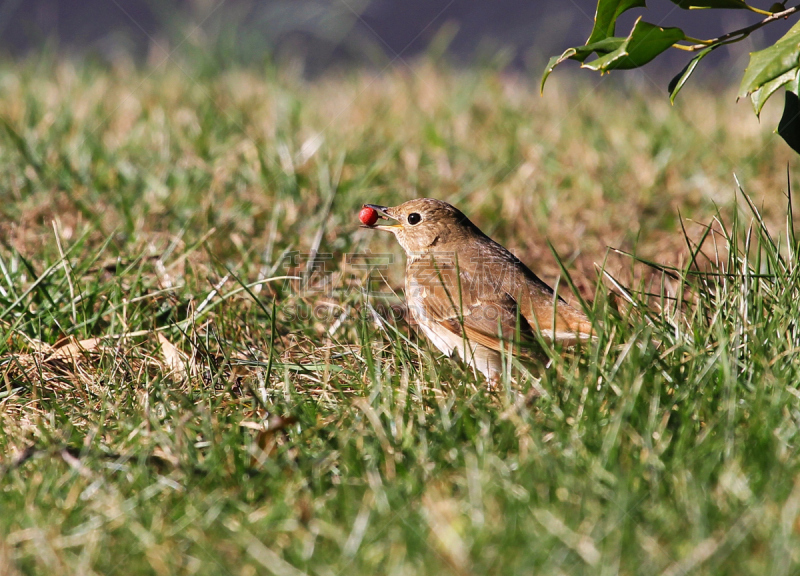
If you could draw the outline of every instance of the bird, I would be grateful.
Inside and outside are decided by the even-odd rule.
[[[459,210],[447,202],[431,198],[417,198],[392,207],[364,203],[360,217],[365,228],[391,232],[406,253],[405,292],[407,307],[412,317],[433,345],[450,358],[456,352],[470,366],[482,373],[491,385],[497,385],[503,373],[503,355],[519,355],[527,349],[535,349],[537,332],[545,341],[556,341],[569,345],[594,338],[592,323],[584,312],[570,305],[507,249],[487,236]],[[391,224],[375,225],[378,219],[395,221]]]

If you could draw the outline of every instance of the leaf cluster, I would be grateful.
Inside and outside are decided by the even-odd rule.
[[[792,17],[800,10],[800,5],[786,9],[785,3],[774,3],[768,12],[754,7],[741,0],[670,0],[683,9],[733,9],[746,10],[763,16],[760,21],[716,38],[704,40],[690,37],[677,27],[662,27],[646,22],[640,15],[627,36],[615,36],[617,19],[631,9],[646,8],[646,0],[598,0],[594,26],[585,45],[569,48],[561,54],[550,58],[541,81],[541,90],[554,68],[567,60],[580,61],[581,67],[602,73],[642,67],[671,48],[697,53],[668,84],[670,101],[674,103],[675,98],[704,58],[719,47],[745,39],[754,31],[768,24]],[[796,152],[800,152],[800,37],[800,21],[773,45],[750,54],[750,62],[744,73],[739,91],[739,97],[750,97],[755,113],[759,116],[765,102],[780,88],[785,88],[785,101],[784,112],[777,131]]]

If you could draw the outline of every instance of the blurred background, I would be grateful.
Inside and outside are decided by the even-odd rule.
[[[487,63],[518,68],[539,74],[548,57],[586,40],[593,24],[596,0],[328,0],[5,0],[0,7],[0,50],[14,59],[45,50],[111,62],[123,58],[157,65],[168,57],[212,62],[216,65],[253,65],[289,61],[302,67],[305,75],[313,77],[333,67],[363,65],[381,67],[427,53],[465,65]],[[667,0],[651,0],[648,10],[633,10],[620,21],[616,35],[625,35],[636,17],[644,14],[647,21],[664,26],[679,26],[691,36],[710,38],[757,21],[760,16],[741,10],[686,12]],[[783,34],[789,25],[780,23],[755,32],[748,40],[718,51],[705,61],[716,66],[717,72],[741,74],[748,53]],[[687,54],[673,51],[650,64],[678,71],[688,59]],[[754,2],[765,9],[771,2]]]

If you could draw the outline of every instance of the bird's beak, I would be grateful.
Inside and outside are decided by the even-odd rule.
[[[392,209],[388,207],[370,204],[366,204],[363,206],[371,208],[376,211],[380,218],[385,219],[395,219],[391,214]],[[393,232],[403,227],[399,222],[395,224],[385,225],[375,226],[377,225],[369,226],[362,225],[361,227],[364,228],[381,230]]]

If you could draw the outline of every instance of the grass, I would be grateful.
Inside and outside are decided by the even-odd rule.
[[[188,74],[178,66],[143,70],[44,60],[0,65],[0,183],[3,217],[0,226],[0,447],[0,569],[1,573],[154,574],[786,574],[795,572],[800,556],[798,245],[787,200],[786,166],[797,161],[768,129],[779,110],[766,109],[763,127],[730,97],[702,90],[684,93],[674,109],[663,96],[602,81],[599,87],[556,76],[542,99],[527,79],[490,70],[455,71],[426,61],[381,73],[351,72],[306,83],[287,68]],[[553,284],[563,265],[598,322],[598,341],[568,356],[551,350],[552,365],[535,380],[524,375],[493,393],[462,364],[441,358],[401,317],[403,255],[389,237],[357,228],[357,210],[364,201],[392,205],[422,194],[450,200]],[[563,276],[558,283],[565,297],[576,299]]]

